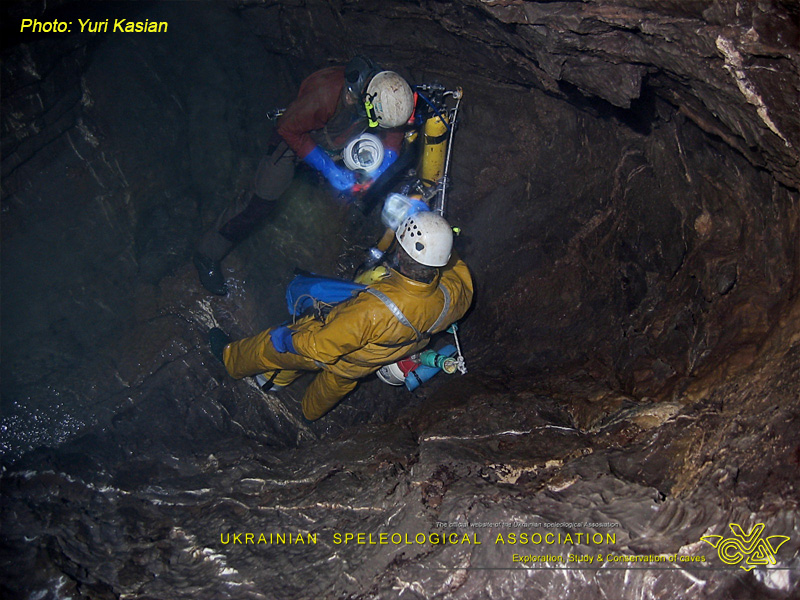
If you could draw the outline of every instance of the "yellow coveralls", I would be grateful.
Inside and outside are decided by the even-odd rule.
[[[262,373],[268,378],[275,373],[274,384],[287,385],[299,377],[302,371],[320,371],[306,391],[302,401],[303,415],[310,420],[316,420],[333,408],[341,399],[356,387],[357,380],[377,371],[381,366],[392,363],[424,348],[429,343],[429,336],[424,335],[418,340],[415,333],[398,319],[382,300],[367,292],[362,292],[353,298],[335,306],[323,321],[308,315],[291,326],[293,345],[298,354],[278,353],[272,345],[268,330],[251,337],[227,344],[223,353],[224,364],[231,377],[240,378]],[[416,282],[391,269],[387,277],[369,286],[389,297],[416,329],[423,334],[439,321],[432,334],[442,331],[465,314],[471,303],[473,295],[473,282],[466,264],[455,255],[431,283]],[[444,315],[445,297],[439,285],[445,287],[449,296],[449,307]]]

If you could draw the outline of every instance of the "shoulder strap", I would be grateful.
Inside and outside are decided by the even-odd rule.
[[[417,342],[422,339],[422,335],[419,331],[407,318],[398,306],[384,293],[371,287],[367,287],[365,291],[373,295],[383,302],[390,311],[400,322],[402,324],[410,328],[414,332]]]
[[[449,292],[445,286],[440,283],[438,287],[442,292],[444,297],[444,303],[442,311],[437,319],[432,326],[428,329],[427,333],[430,334],[441,325],[449,311],[451,300]]]
[[[370,293],[383,302],[390,311],[398,320],[402,324],[410,328],[414,333],[417,342],[421,341],[424,337],[429,337],[434,330],[440,325],[445,318],[449,310],[451,301],[449,291],[440,283],[438,287],[442,292],[444,297],[444,303],[443,308],[439,316],[431,327],[423,334],[412,324],[397,305],[384,293],[371,287],[367,287],[365,291]]]

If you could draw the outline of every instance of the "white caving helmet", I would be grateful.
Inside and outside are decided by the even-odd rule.
[[[417,212],[406,218],[396,231],[396,238],[401,246],[413,260],[423,265],[433,267],[444,267],[450,259],[453,243],[453,231],[447,221],[436,212]]]
[[[374,119],[380,128],[394,128],[405,124],[412,115],[414,107],[414,95],[408,83],[398,73],[391,71],[381,71],[370,80],[366,90],[366,102],[373,107],[371,112],[368,107],[368,114],[374,111]]]

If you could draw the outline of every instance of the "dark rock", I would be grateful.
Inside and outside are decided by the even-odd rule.
[[[35,598],[464,598],[550,597],[789,598],[797,596],[800,330],[798,8],[784,0],[694,2],[678,0],[336,2],[90,3],[60,0],[46,4],[4,3],[2,67],[2,360],[0,596]],[[459,332],[470,373],[437,378],[411,395],[369,379],[320,422],[306,423],[298,405],[308,378],[274,395],[246,380],[233,382],[208,349],[206,334],[215,325],[239,338],[286,319],[283,292],[294,268],[348,274],[378,233],[376,218],[333,205],[312,174],[300,171],[277,216],[224,260],[229,296],[211,299],[200,287],[190,258],[198,236],[231,198],[247,187],[272,129],[265,112],[288,103],[306,74],[359,52],[420,81],[464,86],[463,118],[455,136],[448,218],[464,230],[455,243],[476,277],[476,301]],[[788,538],[769,567],[747,573],[724,563],[703,535],[731,536],[730,523]],[[169,21],[167,34],[19,34],[20,20],[103,16]],[[514,563],[512,555],[599,555],[706,556],[706,564],[604,564]],[[290,534],[294,543],[235,543],[224,536]],[[511,544],[508,534],[558,535],[551,544]],[[469,543],[430,543],[445,532],[468,536]],[[400,535],[403,542],[372,543],[380,534]]]

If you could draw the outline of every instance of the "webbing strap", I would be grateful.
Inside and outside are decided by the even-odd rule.
[[[407,318],[401,310],[387,295],[380,291],[367,286],[366,291],[373,295],[383,302],[386,306],[399,321],[402,324],[412,329],[416,337],[418,342],[422,337],[419,331]]]
[[[444,305],[442,311],[437,319],[427,332],[429,334],[435,330],[442,323],[446,316],[449,311],[451,299],[448,290],[441,284],[438,285],[439,289],[443,292],[444,298]]]
[[[449,311],[451,300],[448,290],[441,284],[437,287],[442,291],[444,298],[444,303],[443,308],[439,316],[431,327],[423,334],[412,324],[397,305],[385,294],[371,287],[367,287],[365,291],[370,293],[382,301],[394,316],[404,325],[410,328],[414,333],[418,343],[423,337],[428,336],[438,327],[445,318]]]

